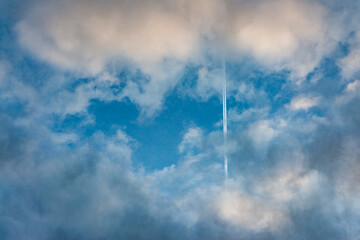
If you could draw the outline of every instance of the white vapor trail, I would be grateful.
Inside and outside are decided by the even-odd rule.
[[[224,146],[224,165],[225,177],[227,180],[228,176],[228,166],[227,147],[227,109],[226,105],[227,99],[227,95],[226,76],[226,65],[225,60],[223,57],[222,64],[222,85],[223,105],[223,126]]]

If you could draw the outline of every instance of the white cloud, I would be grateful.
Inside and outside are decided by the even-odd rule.
[[[269,100],[266,92],[262,89],[258,89],[253,85],[255,84],[244,82],[243,81],[239,83],[230,83],[232,88],[234,88],[229,91],[233,90],[236,101],[243,103],[245,102],[250,105],[257,108],[265,108],[269,105]]]
[[[349,92],[354,92],[359,90],[360,88],[360,80],[356,80],[354,81],[349,83],[346,87],[346,91]]]
[[[291,100],[290,104],[286,106],[289,108],[289,109],[297,111],[298,110],[304,110],[306,111],[315,106],[319,104],[320,99],[321,98],[317,97],[298,96]]]
[[[184,134],[183,139],[179,146],[179,152],[182,153],[187,149],[187,150],[195,148],[199,148],[202,143],[203,137],[203,132],[200,128],[196,127],[194,127],[189,129],[188,129],[186,133]]]
[[[200,98],[201,100],[205,101],[209,99],[212,96],[221,94],[221,69],[217,68],[213,69],[209,69],[205,67],[202,67],[198,72],[198,79],[196,87],[196,93]]]
[[[58,2],[52,1],[36,5],[18,25],[19,39],[23,45],[40,58],[66,69],[85,70],[92,74],[97,74],[103,69],[108,60],[114,57],[126,57],[141,65],[160,62],[165,58],[172,58],[182,60],[187,58],[195,49],[197,42],[197,36],[186,20],[176,11],[167,11],[166,8],[155,2],[151,5],[145,2],[141,5],[128,2],[116,2],[110,1],[99,3],[95,1],[86,1]]]
[[[360,62],[360,49],[357,47],[351,51],[351,53],[341,60],[339,65],[342,69],[342,72],[345,77],[349,78],[354,74],[360,70],[359,68]]]
[[[143,115],[150,116],[161,109],[164,95],[178,84],[185,67],[189,62],[203,63],[209,54],[218,54],[221,45],[227,45],[235,55],[239,53],[234,48],[250,53],[263,64],[274,70],[289,69],[295,78],[302,78],[316,67],[322,57],[332,50],[340,35],[336,24],[332,23],[326,8],[314,2],[293,0],[279,0],[233,3],[235,2],[214,0],[208,1],[201,0],[191,1],[176,0],[164,2],[158,1],[94,1],[75,0],[76,1],[38,1],[31,3],[16,27],[20,44],[35,56],[62,69],[90,76],[98,75],[102,77],[110,63],[114,63],[115,68],[127,67],[133,74],[139,69],[143,74],[144,79],[137,79],[133,82],[128,79],[121,95],[122,99],[128,97],[135,103],[141,106]],[[200,97],[205,100],[219,92],[219,70],[210,70],[204,67],[200,70],[196,90]],[[88,103],[85,96],[82,103],[78,98],[77,105],[68,111],[76,112]],[[115,82],[116,78],[109,76]]]
[[[231,31],[234,31],[234,43],[241,49],[250,53],[260,62],[273,69],[277,70],[286,69],[290,70],[294,78],[303,78],[317,66],[322,57],[328,53],[335,47],[340,35],[336,24],[330,25],[332,21],[325,7],[313,1],[283,0],[257,1],[251,4],[245,4],[234,10],[235,19]]]
[[[239,113],[237,109],[234,109],[230,108],[228,112],[228,121],[231,122],[244,122],[253,121],[256,119],[263,119],[267,117],[269,113],[269,107],[266,107],[262,108],[250,108]]]
[[[254,142],[255,146],[260,147],[266,147],[271,140],[279,134],[279,130],[275,129],[271,126],[272,122],[269,120],[262,120],[254,123],[250,125],[247,133],[250,138]]]
[[[344,90],[340,95],[336,97],[335,101],[340,107],[343,105],[348,103],[355,98],[360,96],[360,80],[356,80],[347,84]]]
[[[215,19],[211,17],[216,9],[217,1],[210,1],[208,4],[201,0],[196,0],[193,5],[186,1],[172,1],[167,3],[156,1],[145,2],[122,1],[87,1],[77,0],[75,1],[62,1],[34,2],[17,26],[18,38],[22,46],[35,56],[64,70],[68,70],[88,76],[102,75],[109,63],[115,61],[124,61],[126,66],[134,72],[138,69],[142,72],[145,79],[141,79],[135,84],[128,82],[121,96],[128,97],[134,102],[142,107],[143,114],[149,116],[160,109],[164,94],[178,83],[183,69],[186,63],[197,57],[200,47],[200,40],[205,30],[210,31],[211,24]],[[75,112],[79,109],[74,105],[75,109],[69,111]],[[81,105],[87,105],[77,101]],[[86,98],[81,98],[86,102]]]
[[[216,201],[216,209],[220,218],[232,225],[244,229],[256,232],[259,232],[267,230],[275,231],[280,229],[286,225],[289,221],[284,210],[268,201],[252,196],[247,195],[238,191],[224,190]]]
[[[300,207],[305,203],[307,199],[311,199],[314,195],[319,192],[321,186],[322,178],[319,172],[315,170],[308,170],[302,166],[293,162],[293,165],[285,166],[280,166],[276,169],[276,173],[272,176],[268,178],[262,179],[263,180],[256,185],[256,190],[262,194],[276,201],[282,202],[286,202],[293,201],[297,203],[296,205]]]
[[[42,59],[66,69],[84,70],[94,74],[100,72],[111,58],[124,57],[132,61],[146,73],[148,64],[160,64],[165,59],[171,59],[181,61],[187,61],[200,53],[203,36],[214,42],[211,48],[218,48],[218,44],[228,44],[228,40],[233,41],[238,48],[248,51],[263,63],[273,65],[278,69],[287,68],[292,71],[296,76],[303,77],[316,66],[322,56],[331,50],[340,35],[336,24],[329,25],[332,21],[325,7],[315,2],[294,0],[278,0],[234,3],[230,1],[204,0],[189,1],[175,0],[164,3],[159,1],[140,2],[124,1],[119,2],[107,0],[102,2],[77,0],[69,2],[58,2],[52,1],[39,4],[29,10],[22,21],[17,26],[20,42],[30,51]],[[227,38],[225,42],[217,40]]]

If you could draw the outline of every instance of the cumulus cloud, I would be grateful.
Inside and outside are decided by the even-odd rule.
[[[35,5],[18,25],[19,41],[37,56],[54,64],[66,69],[84,70],[92,74],[96,74],[103,70],[107,61],[114,57],[124,57],[129,58],[141,66],[146,67],[146,63],[154,63],[164,60],[165,58],[186,59],[196,47],[197,37],[191,28],[177,11],[166,11],[166,8],[155,2],[151,6],[148,2],[140,5],[125,1],[119,2],[108,1],[100,4],[95,1],[88,1],[84,6],[84,1],[75,1],[73,2],[42,2]]]
[[[228,44],[229,39],[235,41],[237,47],[250,51],[261,62],[274,64],[280,68],[284,67],[294,71],[296,75],[303,77],[317,65],[321,58],[336,41],[336,28],[329,28],[327,8],[316,2],[288,0],[261,2],[260,0],[255,3],[247,2],[238,3],[219,1],[206,2],[198,0],[193,2],[183,1],[172,1],[162,4],[156,1],[139,4],[127,1],[117,2],[109,1],[99,4],[94,1],[87,2],[84,8],[83,1],[65,2],[41,2],[32,7],[18,24],[19,40],[23,45],[40,58],[66,69],[86,70],[90,73],[95,74],[102,70],[110,59],[116,57],[124,57],[134,61],[141,69],[150,74],[148,65],[159,64],[166,59],[171,60],[186,61],[195,56],[200,49],[199,45],[202,37],[214,37],[214,34],[222,34],[227,39],[220,44]]]
[[[271,196],[272,199],[278,202],[301,201],[304,203],[310,199],[319,192],[321,191],[322,183],[323,180],[321,175],[318,171],[305,169],[307,167],[302,166],[295,162],[293,165],[285,166],[280,166],[274,171],[276,171],[272,176],[267,179],[265,179],[263,183],[256,186],[257,191],[268,196]]]
[[[306,111],[311,108],[317,105],[318,105],[320,99],[318,98],[320,97],[310,97],[302,96],[298,96],[291,100],[291,101],[289,105],[288,106],[289,109],[297,111],[300,110],[304,110]]]
[[[206,56],[218,57],[221,51],[230,59],[237,61],[237,54],[247,54],[257,59],[258,63],[276,71],[289,70],[294,79],[302,79],[318,65],[322,58],[332,51],[342,35],[331,17],[333,13],[323,5],[313,1],[279,0],[250,2],[246,1],[239,2],[212,0],[181,1],[177,0],[164,2],[158,1],[140,2],[107,0],[103,2],[76,0],[78,1],[37,1],[29,5],[16,27],[20,44],[36,57],[61,69],[88,76],[95,76],[107,70],[110,64],[118,69],[112,74],[116,76],[124,67],[132,70],[135,76],[138,69],[143,73],[140,80],[129,79],[121,95],[122,99],[128,97],[135,103],[141,106],[145,116],[151,116],[161,108],[164,95],[182,81],[181,77],[187,65],[191,64],[212,66],[200,68],[197,86],[197,94],[204,100],[218,93],[218,72],[214,63],[207,63]]]
[[[271,126],[271,122],[267,120],[261,120],[250,125],[247,133],[249,137],[253,142],[255,146],[260,147],[266,147],[271,140],[278,135],[279,131],[275,129]]]
[[[203,134],[201,129],[194,127],[196,128],[191,128],[186,132],[180,145],[179,146],[179,150],[181,153],[184,152],[186,147],[199,147],[201,143]]]
[[[272,231],[276,231],[279,230],[286,225],[288,220],[286,216],[282,210],[268,202],[253,197],[252,198],[241,193],[234,191],[224,191],[219,197],[216,203],[216,207],[218,208],[218,213],[220,218],[228,222],[232,225],[249,230],[257,232],[258,231],[263,231],[269,229]]]
[[[90,76],[94,76],[104,71],[111,60],[122,61],[129,61],[128,65],[143,72],[145,77],[140,84],[130,82],[123,92],[123,96],[131,98],[134,102],[144,107],[144,111],[152,113],[159,109],[164,94],[178,82],[182,69],[186,63],[195,57],[200,48],[201,31],[205,29],[203,21],[208,21],[216,6],[215,1],[206,4],[202,1],[195,1],[192,5],[186,2],[174,1],[163,3],[155,1],[139,3],[128,1],[108,1],[100,3],[95,1],[80,1],[70,2],[66,1],[58,2],[53,1],[47,2],[39,1],[29,8],[24,18],[16,26],[20,42],[22,46],[39,58],[65,70],[70,70]]]
[[[324,55],[328,54],[336,45],[339,40],[338,30],[335,25],[330,25],[331,19],[326,7],[313,1],[298,1],[294,0],[284,1],[258,1],[245,5],[245,8],[240,6],[234,10],[234,22],[231,29],[234,33],[234,43],[241,49],[250,53],[260,62],[277,70],[284,69],[291,71],[294,78],[303,78],[317,66]]]

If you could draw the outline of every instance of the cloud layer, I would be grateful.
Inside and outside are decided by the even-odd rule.
[[[360,9],[356,2],[279,0],[261,1],[180,0],[162,1],[95,1],[91,0],[5,2],[1,6],[0,58],[0,239],[270,239],[358,239],[360,214],[359,176],[360,168],[360,125],[359,24],[356,10]],[[141,142],[130,134],[132,125],[141,126],[162,120],[158,116],[165,113],[175,117],[182,105],[171,106],[166,100],[176,98],[192,104],[187,113],[199,115],[194,106],[201,102],[221,109],[218,98],[221,92],[220,62],[223,57],[227,61],[229,121],[229,179],[224,181],[222,161],[223,149],[221,121],[209,127],[210,116],[199,116],[206,120],[187,123],[185,118],[175,120],[180,133],[175,151],[169,158],[175,158],[156,169],[147,169],[147,157],[136,162],[136,153],[147,142]],[[140,112],[138,118],[122,125],[110,118],[107,123],[110,130],[104,131],[98,117],[106,111],[91,112],[91,107],[100,103],[130,104]],[[119,118],[126,119],[130,112],[123,109]],[[172,133],[168,123],[160,122],[161,127]],[[159,147],[168,150],[172,139],[166,139],[168,144]]]

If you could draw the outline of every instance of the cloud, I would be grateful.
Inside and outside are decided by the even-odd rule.
[[[219,68],[211,69],[204,67],[198,71],[198,78],[197,83],[195,89],[196,95],[199,96],[202,101],[206,101],[211,97],[215,95],[220,95],[221,91],[221,69]]]
[[[32,7],[23,20],[18,23],[19,40],[23,45],[40,58],[48,61],[65,69],[85,70],[92,74],[96,74],[103,70],[107,61],[115,57],[122,57],[129,58],[145,68],[148,64],[161,62],[166,58],[182,60],[187,58],[195,48],[197,40],[197,36],[177,11],[166,11],[166,8],[155,2],[153,4],[145,3],[141,5],[135,4],[128,1],[118,2],[109,1],[99,4],[95,1],[86,2],[84,6],[84,1],[64,2],[55,2],[39,3]]]
[[[75,1],[36,1],[29,4],[16,26],[18,40],[22,47],[37,58],[58,68],[82,76],[94,78],[105,73],[110,73],[111,78],[116,79],[125,68],[130,74],[129,78],[116,80],[127,83],[117,99],[129,98],[133,102],[141,107],[142,116],[151,117],[162,108],[164,96],[179,84],[187,66],[196,65],[200,67],[196,88],[197,96],[204,100],[218,94],[218,67],[216,63],[222,49],[227,49],[229,54],[223,52],[230,61],[241,61],[244,55],[248,55],[256,59],[258,64],[265,66],[273,71],[289,70],[293,79],[302,80],[317,67],[322,58],[334,50],[343,33],[337,22],[331,16],[338,15],[325,5],[313,1],[279,0],[250,2],[246,1],[239,2],[214,0],[208,1],[199,0],[187,1],[173,0],[165,3],[160,1],[115,1],[109,0],[102,2],[77,0]],[[88,98],[84,97],[78,108],[70,111],[75,112],[87,105]]]
[[[340,36],[336,25],[330,25],[331,22],[330,15],[326,7],[314,1],[281,0],[279,1],[258,1],[237,6],[232,11],[233,15],[230,31],[234,33],[233,38],[233,42],[238,48],[253,55],[259,62],[267,66],[271,69],[279,70],[284,69],[289,70],[294,78],[303,78],[317,66],[322,58],[333,50]]]
[[[271,127],[271,122],[267,120],[261,120],[250,125],[247,133],[254,143],[254,145],[259,147],[264,146],[266,146],[272,139],[278,135],[279,131]]]
[[[355,35],[356,36],[349,40],[349,54],[347,55],[343,58],[338,61],[338,65],[341,67],[342,71],[342,75],[346,78],[352,78],[355,74],[359,72],[360,58],[360,52],[359,48],[360,44],[360,34],[358,30],[357,31]]]
[[[1,224],[0,236],[4,239],[20,239],[25,238],[50,239],[78,238],[97,239],[106,237],[115,238],[129,238],[146,239],[145,232],[136,233],[133,229],[127,228],[118,231],[116,226],[123,226],[127,223],[137,228],[142,224],[148,226],[152,225],[151,231],[160,226],[157,221],[152,220],[150,210],[146,207],[148,203],[145,187],[139,178],[130,171],[129,161],[131,157],[132,151],[129,147],[129,139],[120,129],[115,136],[109,138],[100,133],[95,133],[87,143],[75,141],[72,149],[68,148],[66,144],[52,140],[51,134],[34,125],[29,129],[9,123],[5,125],[1,124],[2,132],[7,138],[0,138],[0,146],[5,146],[7,156],[2,149],[1,160],[1,167],[2,177],[0,195],[1,206],[0,210],[1,214],[0,220]],[[16,130],[16,135],[10,133]],[[13,147],[8,146],[12,141]],[[1,116],[2,122],[5,117]]]
[[[1,225],[0,236],[6,239],[30,237],[40,239],[57,239],[76,238],[99,239],[103,238],[118,239],[134,238],[139,239],[201,239],[237,238],[268,239],[302,239],[317,236],[328,239],[343,239],[351,233],[344,233],[345,225],[351,226],[351,232],[355,237],[358,229],[350,223],[357,219],[357,196],[351,184],[356,177],[358,139],[349,140],[346,156],[340,157],[336,152],[342,152],[342,148],[333,148],[342,140],[337,135],[329,135],[329,129],[304,132],[302,125],[274,124],[275,120],[264,120],[247,125],[257,133],[258,142],[253,142],[256,147],[265,140],[269,147],[254,150],[265,152],[267,164],[263,162],[261,157],[247,158],[233,154],[230,159],[232,177],[227,189],[222,185],[223,171],[221,160],[221,150],[222,133],[218,130],[209,133],[197,127],[188,128],[178,146],[183,150],[184,158],[177,164],[150,173],[132,169],[131,164],[133,139],[120,129],[110,136],[98,132],[81,142],[79,137],[71,136],[72,146],[68,146],[68,141],[60,141],[65,135],[57,135],[35,122],[29,124],[3,115],[1,127],[0,146],[2,163],[0,169],[2,174],[0,197]],[[241,137],[232,134],[229,140],[236,142],[236,152],[242,148]],[[326,171],[332,161],[334,167],[345,158],[347,163],[344,167]],[[242,162],[247,162],[240,175],[235,168]],[[344,214],[349,210],[354,210],[351,219]],[[307,141],[301,141],[301,132]],[[330,148],[336,151],[326,155]],[[336,195],[331,195],[335,185]],[[342,225],[337,224],[337,219],[341,219]],[[319,225],[328,227],[317,229]],[[328,175],[336,171],[337,175]],[[281,130],[274,126],[282,126]]]
[[[37,58],[54,65],[64,70],[73,71],[86,76],[96,76],[107,69],[107,65],[113,62],[124,62],[127,67],[140,70],[145,78],[136,84],[130,81],[125,88],[122,97],[128,97],[136,103],[143,107],[143,112],[149,115],[158,110],[162,103],[163,95],[178,82],[183,68],[187,62],[196,57],[200,47],[201,32],[197,27],[203,26],[202,21],[207,21],[213,9],[213,2],[206,5],[201,1],[196,1],[192,4],[175,1],[162,4],[156,1],[147,2],[117,1],[108,1],[100,3],[95,1],[61,1],[35,2],[24,15],[16,27],[20,44]]]
[[[193,128],[188,129],[188,130],[183,137],[183,139],[179,146],[179,152],[182,153],[185,151],[185,148],[190,147],[190,148],[195,147],[200,147],[202,140],[202,136],[203,134],[201,129],[197,127]]]
[[[346,87],[346,91],[349,92],[353,92],[360,89],[360,80],[356,80],[353,82],[349,83]]]
[[[347,84],[344,90],[336,99],[336,103],[340,106],[347,105],[345,104],[352,103],[350,102],[357,98],[358,98],[360,90],[360,80],[356,80]]]
[[[286,225],[288,220],[286,216],[282,211],[272,204],[262,200],[253,197],[247,196],[238,192],[229,191],[222,192],[217,201],[216,206],[218,210],[219,217],[230,224],[248,230],[257,232],[258,231],[263,231],[269,229],[272,231],[276,231],[279,230]]]
[[[319,192],[321,192],[322,182],[324,179],[318,171],[305,169],[307,168],[298,164],[294,163],[287,166],[280,166],[276,168],[275,173],[268,178],[263,179],[263,182],[258,184],[255,188],[259,193],[264,194],[269,197],[278,202],[303,202],[296,207],[303,207],[306,202]]]
[[[280,80],[257,66],[264,65],[272,71],[289,70],[292,78],[303,78],[316,67],[327,68],[319,63],[333,48],[341,35],[333,21],[338,17],[324,1],[322,5],[314,1],[177,1],[109,1],[101,2],[76,0],[60,2],[34,1],[22,9],[16,29],[21,46],[43,62],[31,61],[15,48],[24,60],[15,60],[4,50],[5,60],[0,63],[0,238],[7,239],[261,239],[358,239],[360,209],[358,180],[360,148],[359,80],[343,83],[336,74],[318,80],[310,84],[305,80],[295,89],[287,82],[287,75]],[[222,132],[220,128],[208,129],[199,125],[185,130],[177,148],[181,154],[176,164],[150,171],[136,166],[133,156],[137,141],[127,134],[128,129],[115,127],[107,134],[97,130],[83,136],[78,128],[54,129],[58,117],[60,122],[68,115],[87,115],[92,98],[101,101],[123,101],[126,97],[143,108],[143,114],[150,116],[161,109],[164,96],[180,84],[187,65],[195,65],[194,95],[197,100],[206,101],[218,93],[219,74],[217,49],[225,41],[228,47],[229,105],[229,180],[224,184]],[[256,59],[258,65],[249,68],[241,62],[244,53]],[[39,74],[39,68],[48,70],[48,63],[56,67],[56,73]],[[318,105],[316,113],[295,115],[293,111],[306,111]],[[333,91],[329,94],[324,92],[323,84]],[[227,21],[219,21],[224,15],[227,6]]]
[[[304,110],[306,111],[315,106],[318,105],[320,99],[318,98],[320,97],[310,97],[302,96],[298,96],[294,98],[293,98],[288,106],[288,108],[295,111]]]

